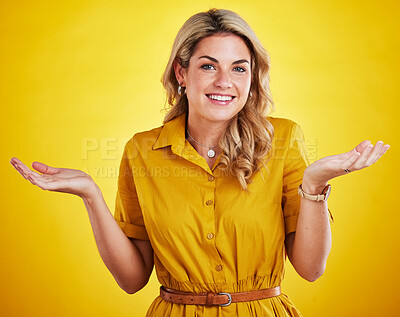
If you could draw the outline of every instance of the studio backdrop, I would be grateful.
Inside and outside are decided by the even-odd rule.
[[[400,22],[400,5],[398,1],[312,0],[258,1],[254,0],[200,1],[123,0],[107,1],[17,1],[5,0],[0,2],[0,32],[1,176],[2,209],[0,227],[0,316],[143,316],[158,292],[159,285],[154,272],[147,286],[136,294],[129,295],[119,288],[99,256],[83,201],[76,196],[43,191],[23,179],[8,162],[14,155],[29,165],[36,160],[53,166],[80,169],[90,174],[101,189],[112,213],[114,209],[119,164],[125,143],[137,132],[160,126],[164,115],[165,96],[160,79],[167,62],[174,38],[180,27],[191,15],[214,7],[230,9],[240,14],[255,31],[271,57],[271,87],[275,108],[272,116],[289,118],[300,124],[304,130],[309,161],[350,150],[362,140],[383,141],[392,145],[386,155],[371,168],[333,180],[329,206],[335,220],[333,227],[333,245],[325,274],[313,284],[301,279],[288,262],[282,289],[306,317],[367,316],[395,316],[398,312],[399,259],[400,243],[398,227],[400,216],[398,208],[400,87]]]

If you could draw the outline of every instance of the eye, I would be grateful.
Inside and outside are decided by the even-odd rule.
[[[216,68],[212,65],[210,64],[204,64],[206,65],[202,65],[201,68],[207,70],[211,70]]]
[[[236,67],[232,70],[243,73],[244,72],[246,72],[246,69],[242,67]]]

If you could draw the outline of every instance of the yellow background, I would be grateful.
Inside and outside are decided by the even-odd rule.
[[[82,169],[89,173],[99,185],[112,212],[114,208],[117,171],[124,144],[136,132],[159,126],[163,117],[164,94],[160,81],[175,35],[186,19],[194,13],[214,7],[234,10],[247,20],[271,55],[272,65],[272,93],[277,107],[274,115],[294,119],[304,128],[311,160],[349,150],[364,139],[383,140],[392,146],[385,156],[370,168],[331,181],[333,189],[329,204],[334,215],[333,246],[325,274],[316,283],[309,283],[299,278],[288,263],[283,290],[306,316],[394,316],[398,310],[399,261],[400,241],[398,231],[399,216],[398,195],[399,130],[398,125],[400,92],[399,68],[399,4],[397,0],[365,1],[338,0],[286,1],[231,0],[227,1],[44,1],[0,1],[0,59],[1,147],[2,203],[0,241],[1,254],[0,269],[0,316],[142,316],[159,290],[154,273],[147,287],[135,295],[126,295],[117,285],[98,255],[85,208],[79,197],[42,191],[20,177],[8,162],[13,155],[30,165],[35,159],[54,166]]]

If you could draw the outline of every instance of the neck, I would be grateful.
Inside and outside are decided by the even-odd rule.
[[[201,148],[205,149],[214,147],[214,151],[218,149],[219,141],[226,128],[226,123],[216,122],[205,122],[205,120],[198,120],[200,121],[191,120],[190,115],[188,117],[186,128],[190,135],[188,138],[197,151]],[[204,145],[205,147],[201,146]]]

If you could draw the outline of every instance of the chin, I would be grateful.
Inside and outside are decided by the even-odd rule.
[[[237,115],[237,113],[222,115],[213,115],[205,117],[206,118],[210,121],[217,122],[226,122],[226,123],[230,121],[231,119]]]
[[[209,118],[211,118],[215,119],[211,121],[229,121],[239,113],[242,108],[241,108],[234,111],[217,111],[209,114]]]

